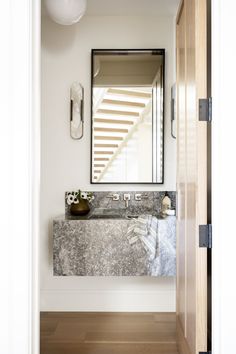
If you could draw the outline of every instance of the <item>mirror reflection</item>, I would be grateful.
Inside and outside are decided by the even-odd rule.
[[[163,98],[164,90],[164,50],[92,50],[92,142],[91,183],[163,183],[163,110],[164,102]]]

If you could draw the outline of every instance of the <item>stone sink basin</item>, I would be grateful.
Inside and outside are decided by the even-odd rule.
[[[123,210],[115,209],[114,209],[97,208],[93,210],[88,217],[88,219],[124,219],[125,217]]]
[[[140,216],[137,214],[133,214],[127,213],[126,209],[111,209],[101,208],[97,208],[92,211],[88,217],[88,219],[130,219],[137,218]],[[162,219],[165,218],[161,215],[155,215],[158,219]]]

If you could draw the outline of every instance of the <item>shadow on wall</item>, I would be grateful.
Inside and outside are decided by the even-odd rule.
[[[49,222],[48,225],[48,236],[49,234],[47,247],[48,251],[48,267],[49,265],[50,269],[53,269],[53,226],[52,222]]]
[[[76,34],[76,25],[66,26],[60,25],[52,21],[49,17],[45,15],[45,16],[42,17],[42,47],[46,49],[50,52],[60,52],[65,50],[71,46],[75,40]]]

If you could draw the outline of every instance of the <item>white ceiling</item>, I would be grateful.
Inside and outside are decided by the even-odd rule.
[[[180,0],[88,0],[88,5],[86,15],[95,16],[133,16],[152,15],[159,16],[172,16],[176,14]],[[43,2],[42,0],[42,16],[46,13]]]

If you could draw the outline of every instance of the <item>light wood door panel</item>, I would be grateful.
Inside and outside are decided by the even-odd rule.
[[[198,225],[206,223],[207,209],[207,146],[206,123],[198,121],[198,99],[207,97],[207,45],[206,41],[207,37],[207,17],[205,0],[184,0],[181,5],[177,20],[177,100],[178,134],[177,138],[178,152],[178,167],[177,182],[178,202],[177,283],[177,320],[179,347],[180,354],[196,354],[207,351],[207,251],[198,247]]]
[[[186,233],[187,237],[186,244],[186,263],[187,261],[186,268],[186,320],[187,326],[186,335],[187,341],[192,353],[196,353],[196,273],[195,275],[196,267],[196,232],[197,228],[196,211],[197,171],[197,157],[196,153],[197,149],[197,127],[196,104],[196,93],[195,52],[195,1],[191,0],[185,2],[186,10],[186,63],[187,61],[186,70],[186,171],[186,197],[187,201],[186,224]]]
[[[196,3],[196,11],[195,18],[198,19],[196,33],[195,35],[197,52],[196,59],[196,91],[197,98],[207,98],[207,31],[207,0],[198,0]],[[198,286],[196,290],[196,297],[197,329],[196,333],[197,337],[197,341],[200,351],[207,351],[207,249],[202,248],[198,248],[196,263],[197,269],[201,270],[196,273]],[[197,178],[198,183],[197,196],[197,219],[199,225],[207,223],[207,165],[207,123],[203,122],[198,122],[197,127]]]

